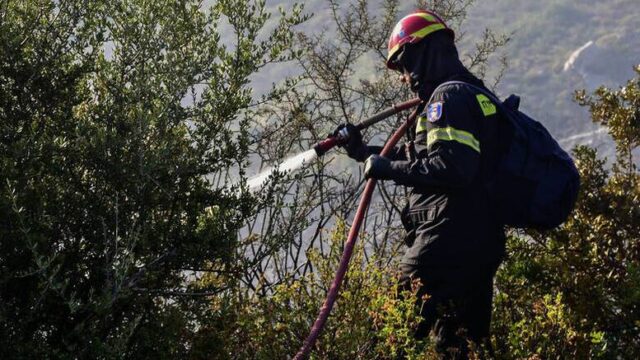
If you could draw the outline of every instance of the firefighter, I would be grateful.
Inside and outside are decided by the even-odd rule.
[[[444,358],[463,359],[468,357],[469,343],[475,343],[480,349],[490,347],[488,343],[492,302],[493,278],[505,252],[504,226],[498,220],[484,186],[491,175],[501,151],[498,109],[486,96],[463,84],[446,85],[433,92],[440,85],[449,81],[460,81],[484,88],[483,82],[470,73],[460,61],[454,41],[454,33],[436,13],[420,10],[401,19],[393,30],[389,41],[387,67],[401,72],[404,80],[424,102],[414,130],[415,138],[388,158],[379,156],[380,147],[366,146],[358,130],[352,124],[342,124],[335,132],[347,139],[342,145],[350,157],[364,163],[364,177],[391,181],[410,188],[410,195],[401,217],[407,232],[405,240],[407,248],[401,261],[401,282],[407,288],[413,278],[420,280],[419,297],[419,308],[423,319],[415,334],[417,338],[424,338],[432,332],[438,353]]]

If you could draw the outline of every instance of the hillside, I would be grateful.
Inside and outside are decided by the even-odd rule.
[[[524,99],[523,105],[526,110],[545,123],[558,138],[569,138],[578,134],[596,130],[596,126],[591,124],[586,111],[573,102],[573,94],[576,89],[594,90],[599,85],[617,87],[633,76],[632,65],[640,63],[640,33],[637,27],[637,2],[630,0],[603,2],[590,0],[578,1],[545,0],[533,2],[518,2],[499,0],[475,5],[471,12],[467,24],[469,31],[479,31],[485,27],[501,29],[512,35],[512,41],[507,47],[510,67],[499,89],[502,96],[514,92],[521,94]],[[600,133],[594,137],[577,137],[578,142],[601,146],[606,138]],[[575,51],[589,43],[593,43],[575,57],[573,63],[565,65]],[[576,142],[571,139],[562,145],[571,146]]]
[[[567,149],[579,143],[594,145],[609,156],[612,151],[611,143],[604,132],[590,122],[586,110],[579,107],[573,100],[574,90],[583,89],[592,90],[600,85],[617,87],[633,76],[632,66],[640,62],[640,33],[637,28],[637,3],[632,0],[618,0],[606,3],[592,0],[577,1],[544,0],[533,2],[515,2],[507,0],[499,0],[488,2],[477,2],[470,7],[468,17],[462,29],[455,29],[464,36],[459,46],[462,56],[473,50],[474,42],[486,27],[508,35],[512,40],[503,50],[508,59],[509,67],[497,90],[502,97],[515,92],[523,97],[522,108],[544,123]],[[334,30],[329,3],[324,1],[305,3],[306,10],[314,15],[309,21],[300,27],[301,32],[312,34],[322,31],[330,35]],[[289,64],[282,66],[272,66],[253,78],[254,94],[263,93],[271,84],[297,72],[295,68]],[[565,71],[565,65],[574,53],[590,41],[591,45],[579,54]],[[287,7],[288,1],[271,1],[266,4],[275,13],[279,5]],[[358,72],[370,75],[373,69],[373,63],[361,66]],[[400,14],[411,11],[413,5],[401,5]],[[380,6],[380,2],[373,2],[370,7]],[[498,69],[498,64],[494,64],[493,70]]]

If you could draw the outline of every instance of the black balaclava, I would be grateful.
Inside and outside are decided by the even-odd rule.
[[[410,84],[412,91],[416,92],[421,99],[427,101],[437,86],[447,81],[456,80],[468,82],[476,85],[483,86],[482,82],[472,75],[461,62],[452,37],[447,32],[435,32],[416,44],[407,44],[400,59],[400,63],[410,74],[411,79]]]

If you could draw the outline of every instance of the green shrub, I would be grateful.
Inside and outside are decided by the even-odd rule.
[[[415,310],[415,292],[407,291],[401,292],[398,288],[395,266],[384,259],[374,257],[364,260],[364,245],[358,245],[355,250],[338,299],[321,337],[314,348],[313,359],[396,359],[401,352],[409,359],[419,359],[431,350],[428,343],[413,340],[413,333],[419,319]],[[307,254],[312,272],[302,277],[289,280],[275,287],[272,295],[259,296],[259,291],[252,293],[238,291],[216,301],[215,306],[219,316],[216,339],[224,339],[224,352],[218,353],[217,358],[224,359],[237,358],[250,359],[283,359],[296,353],[309,331],[332,280],[337,267],[346,232],[345,223],[339,222],[332,236],[330,255],[325,256],[314,250]]]

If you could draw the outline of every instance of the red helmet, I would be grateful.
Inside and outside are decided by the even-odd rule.
[[[418,10],[413,13],[402,18],[395,26],[389,40],[388,47],[388,52],[386,64],[389,69],[398,70],[397,66],[394,61],[403,45],[410,43],[412,44],[420,41],[425,37],[434,32],[441,30],[445,30],[454,36],[454,32],[450,29],[438,15],[433,12],[425,10]]]

